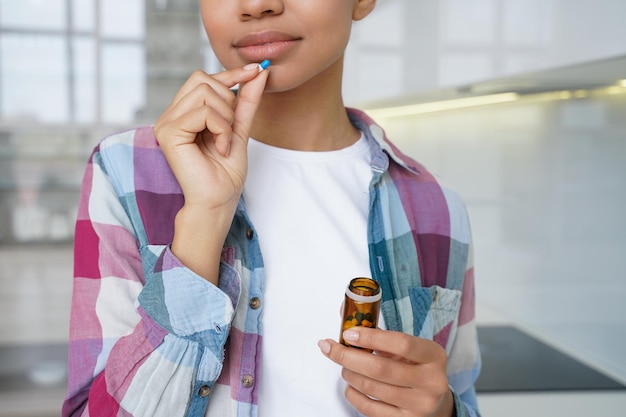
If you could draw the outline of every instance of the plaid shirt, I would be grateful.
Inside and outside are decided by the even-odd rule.
[[[103,140],[93,152],[86,170],[76,226],[74,287],[71,320],[68,393],[63,408],[63,416],[204,416],[213,396],[227,402],[234,417],[257,416],[257,379],[262,348],[261,310],[255,299],[263,299],[263,264],[256,234],[247,216],[244,202],[240,202],[223,249],[219,283],[217,288],[189,270],[169,251],[174,231],[174,218],[183,204],[183,195],[157,143],[151,126],[118,133]],[[448,351],[448,378],[455,397],[456,416],[478,416],[474,386],[481,365],[474,318],[474,282],[470,229],[464,205],[456,194],[440,185],[424,167],[400,153],[366,115],[355,110],[348,110],[352,123],[363,132],[371,148],[373,178],[371,183],[368,234],[371,273],[383,288],[382,312],[387,328],[434,340]]]

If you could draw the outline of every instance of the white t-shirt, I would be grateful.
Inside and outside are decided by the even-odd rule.
[[[265,282],[263,320],[263,355],[259,391],[259,417],[353,416],[357,414],[344,398],[345,384],[340,376],[341,368],[319,352],[317,341],[324,338],[338,339],[341,319],[340,308],[347,283],[356,276],[370,276],[367,241],[367,221],[369,201],[369,184],[372,176],[369,147],[363,137],[353,145],[337,151],[321,152],[304,152],[272,147],[251,139],[249,145],[249,171],[243,194],[250,217],[256,229],[265,265]]]

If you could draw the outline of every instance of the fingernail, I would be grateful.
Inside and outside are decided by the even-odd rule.
[[[331,349],[330,343],[329,343],[325,340],[322,340],[318,341],[318,346],[322,352],[323,353],[326,355],[330,352],[330,347]]]
[[[244,70],[250,70],[259,68],[259,64],[257,63],[250,63],[252,64],[248,64],[243,67]]]
[[[343,336],[344,340],[350,341],[353,342],[357,341],[359,338],[359,333],[353,330],[346,330],[345,332],[344,330]]]

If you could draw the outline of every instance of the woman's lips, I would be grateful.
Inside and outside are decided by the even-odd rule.
[[[275,59],[286,53],[298,44],[301,39],[290,35],[278,32],[264,32],[262,33],[248,35],[236,42],[234,46],[240,56],[246,60],[253,62],[259,62],[265,59]]]

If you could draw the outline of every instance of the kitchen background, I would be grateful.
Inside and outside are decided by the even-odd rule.
[[[375,13],[356,25],[346,59],[346,104],[365,108],[384,126],[391,139],[461,193],[470,211],[475,242],[478,323],[483,327],[512,326],[620,384],[626,384],[626,262],[626,24],[626,2],[619,0],[380,0]],[[200,67],[211,73],[221,69],[203,33],[195,0],[0,0],[0,416],[58,416],[65,378],[64,357],[71,293],[73,225],[82,173],[89,153],[100,138],[118,129],[153,122],[191,72]],[[584,390],[527,390],[478,393],[485,417],[526,415],[615,416],[626,410],[626,390],[592,388]]]

